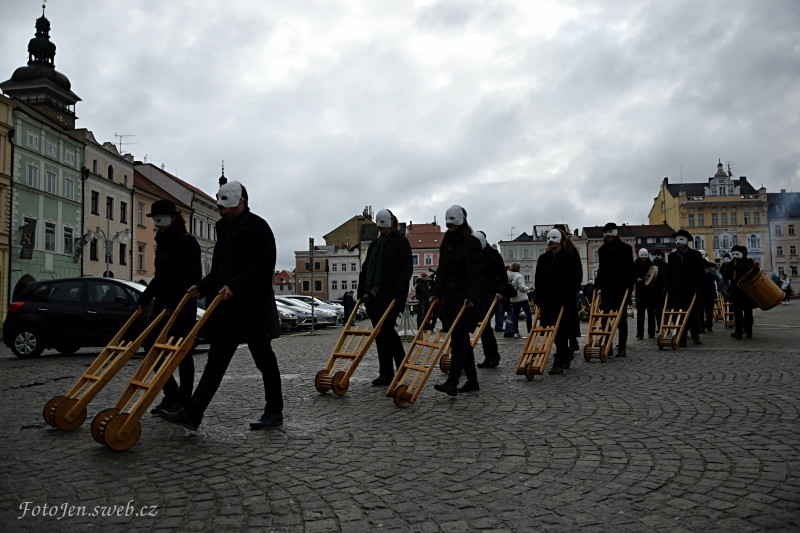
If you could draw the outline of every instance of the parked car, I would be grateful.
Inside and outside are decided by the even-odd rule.
[[[345,319],[344,314],[344,308],[341,304],[327,303],[315,297],[304,295],[283,295],[284,298],[295,299],[310,305],[314,305],[317,310],[322,309],[334,312],[337,314],[337,323],[343,323]]]
[[[367,313],[366,308],[364,304],[359,304],[356,314],[356,320],[363,320],[367,318]],[[337,299],[332,299],[327,302],[332,304],[341,305],[342,297]]]
[[[135,310],[140,296],[146,287],[133,282],[111,278],[81,277],[31,282],[8,306],[8,313],[3,326],[3,341],[17,357],[24,358],[38,357],[46,349],[53,348],[63,354],[71,354],[84,347],[105,347]],[[134,337],[142,331],[149,317],[143,316],[141,321],[129,329],[128,336]]]
[[[280,323],[281,331],[283,332],[290,331],[298,327],[298,316],[291,309],[281,305],[276,302]],[[206,305],[205,298],[198,299],[197,320],[201,318],[205,312]],[[204,344],[203,332],[202,329],[198,336],[198,342],[195,344]]]
[[[276,302],[291,308],[298,316],[300,326],[309,327],[312,325],[312,307],[304,302],[282,296],[275,296]],[[336,313],[322,309],[313,308],[313,324],[319,327],[324,327],[337,324],[338,317]]]

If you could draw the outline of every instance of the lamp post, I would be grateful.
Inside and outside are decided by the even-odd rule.
[[[130,229],[120,230],[110,237],[98,226],[95,231],[91,231],[86,235],[90,241],[95,239],[103,241],[105,246],[105,272],[103,273],[103,277],[112,277],[109,269],[109,265],[112,255],[114,242],[119,241],[124,244],[128,243],[131,231]]]

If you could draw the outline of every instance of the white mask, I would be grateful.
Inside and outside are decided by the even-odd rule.
[[[376,216],[376,225],[380,228],[392,228],[392,215],[390,211],[386,209],[381,209]]]
[[[680,236],[676,237],[676,244],[681,245],[687,244],[688,243],[688,239],[684,236]]]
[[[160,227],[169,226],[172,221],[171,215],[164,214],[162,215],[155,215],[152,217],[156,227]]]
[[[562,236],[561,232],[556,229],[551,229],[547,234],[547,240],[548,244],[551,243],[561,243],[562,241]]]
[[[639,250],[638,255],[641,258],[649,258],[649,252],[644,248],[643,248]]]
[[[477,231],[472,233],[472,237],[473,236],[478,239],[481,244],[481,249],[483,249],[486,247],[487,243],[485,235],[480,231]]]
[[[743,258],[743,256],[742,252],[736,251],[732,251],[730,254],[733,259],[739,259]]]
[[[603,236],[617,236],[618,234],[618,229],[610,229],[612,230],[607,230],[603,231]]]
[[[731,261],[731,258],[729,257],[725,257],[722,259],[722,263],[726,263]]]
[[[465,219],[464,211],[462,207],[457,205],[453,205],[447,209],[445,218],[446,224],[450,224],[458,226],[462,225],[464,223]]]
[[[238,206],[240,200],[242,196],[242,185],[237,181],[231,181],[221,186],[217,194],[217,205],[220,206],[230,208]]]

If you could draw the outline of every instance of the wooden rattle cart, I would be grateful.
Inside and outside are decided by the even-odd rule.
[[[543,374],[548,362],[557,331],[559,327],[563,314],[564,308],[562,307],[559,312],[558,317],[555,324],[550,326],[535,326],[539,322],[540,314],[540,309],[537,309],[533,319],[534,326],[531,330],[528,337],[527,342],[519,361],[516,370],[516,375],[525,375],[528,380],[532,380],[534,376]]]
[[[670,347],[674,350],[678,348],[689,318],[697,297],[696,291],[687,310],[679,309],[675,310],[668,307],[669,303],[669,294],[665,294],[665,300],[657,344],[660,350],[666,347]]]
[[[467,307],[466,303],[462,306],[458,314],[446,333],[427,330],[424,327],[427,323],[436,305],[436,300],[430,307],[421,326],[418,330],[399,368],[386,392],[386,396],[394,398],[395,405],[401,407],[407,403],[414,403],[417,399],[437,362],[449,345],[451,334],[463,315]]]
[[[717,291],[713,311],[713,317],[715,321],[724,321],[725,315],[725,300],[721,291]]]
[[[314,383],[316,390],[321,393],[325,393],[331,390],[338,396],[344,395],[348,390],[350,378],[380,331],[385,322],[393,311],[395,301],[389,306],[373,329],[366,326],[362,329],[357,326],[352,326],[358,310],[361,300],[359,299],[354,308],[324,369],[320,370],[316,375]]]
[[[141,309],[137,309],[66,394],[65,396],[57,396],[48,401],[45,405],[43,411],[44,420],[50,425],[65,430],[74,430],[81,426],[87,417],[87,406],[100,392],[105,386],[140,348],[147,337],[167,314],[166,310],[162,311],[144,330],[135,340],[122,340],[129,329],[142,315]]]
[[[476,332],[471,336],[471,344],[474,349],[477,345],[487,325],[489,325],[493,316],[493,313],[498,301],[494,299],[484,318],[478,325]],[[440,368],[443,373],[448,373],[450,368],[451,355],[450,352],[450,345],[449,342],[441,358],[439,364]]]
[[[584,358],[588,363],[593,358],[599,358],[603,363],[608,360],[609,355],[613,353],[613,340],[622,316],[622,313],[630,291],[626,289],[622,299],[622,306],[618,309],[605,312],[600,309],[602,295],[594,291],[592,300],[586,344],[584,348]]]
[[[95,441],[117,451],[124,451],[136,444],[141,433],[140,419],[184,358],[193,347],[196,336],[223,298],[222,294],[217,295],[185,338],[167,337],[169,331],[189,299],[197,295],[193,292],[187,292],[172,314],[169,320],[141,363],[127,387],[119,399],[114,408],[106,409],[96,415],[91,426],[91,433]]]

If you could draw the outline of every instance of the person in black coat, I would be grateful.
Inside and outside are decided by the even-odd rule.
[[[701,303],[701,321],[703,332],[713,332],[714,310],[718,291],[717,282],[722,280],[719,270],[714,263],[707,260],[707,252],[704,250],[699,250],[703,260],[703,272],[704,272],[698,297]]]
[[[676,250],[669,254],[664,289],[667,294],[667,308],[674,310],[682,309],[687,310],[691,304],[692,298],[697,294],[698,300],[703,277],[703,260],[701,255],[698,251],[688,247],[688,243],[693,239],[688,231],[682,229],[672,236],[676,239]],[[702,325],[700,317],[701,305],[696,302],[691,312],[687,318],[688,323],[679,342],[679,346],[686,346],[686,331],[689,331],[694,344],[702,344],[699,337],[702,330]]]
[[[153,218],[157,231],[155,239],[157,245],[155,257],[155,276],[140,297],[138,304],[141,309],[151,305],[151,315],[154,319],[165,309],[172,310],[176,308],[188,289],[199,281],[201,277],[200,247],[195,238],[187,232],[185,220],[172,201],[162,199],[153,203],[151,210],[146,216]],[[180,386],[171,375],[163,388],[164,394],[162,401],[150,411],[157,415],[163,410],[172,410],[181,402],[186,401],[192,394],[194,379],[194,365],[191,350],[184,358],[179,367]],[[186,304],[168,333],[168,337],[185,337],[196,323],[197,305],[196,299],[190,299]],[[158,326],[144,342],[145,351],[149,351],[161,331]]]
[[[370,243],[359,277],[357,298],[365,300],[366,310],[374,327],[389,307],[393,309],[375,338],[379,361],[379,376],[372,381],[373,386],[385,386],[390,384],[395,374],[395,368],[399,368],[405,355],[402,341],[394,326],[395,317],[405,309],[413,267],[411,248],[407,238],[398,231],[398,219],[387,209],[381,209],[375,216],[380,236]]]
[[[278,426],[283,422],[283,402],[280,373],[276,357],[270,341],[280,335],[280,324],[271,281],[276,261],[276,244],[271,228],[265,220],[249,211],[247,190],[237,180],[222,185],[217,194],[217,206],[222,218],[216,223],[217,237],[210,272],[193,288],[210,301],[219,294],[223,294],[223,300],[206,323],[206,335],[210,340],[207,362],[199,383],[191,399],[176,411],[164,413],[166,419],[195,431],[202,421],[203,415],[220,385],[231,359],[239,344],[246,342],[256,365],[262,375],[265,400],[264,414],[259,420],[250,424],[253,429]]]
[[[547,233],[547,251],[540,255],[537,262],[534,280],[536,303],[540,310],[540,322],[542,327],[552,326],[556,324],[559,314],[563,310],[560,324],[555,336],[556,351],[550,374],[559,374],[570,368],[573,352],[569,346],[570,340],[580,328],[576,299],[582,280],[582,269],[578,252],[567,248],[568,236],[564,231],[554,228]]]
[[[641,340],[644,336],[645,328],[645,318],[647,323],[647,332],[649,338],[655,338],[656,328],[656,305],[657,299],[654,287],[645,285],[645,279],[653,263],[650,259],[650,254],[646,248],[641,248],[638,253],[638,257],[634,263],[635,292],[637,315],[637,325],[636,338]]]
[[[481,247],[481,256],[483,264],[483,276],[481,286],[481,302],[479,308],[480,319],[486,318],[486,314],[493,303],[497,306],[501,306],[503,298],[502,290],[507,283],[507,276],[504,263],[498,251],[492,247],[487,245],[486,236],[483,231],[478,231],[472,234],[479,240]],[[481,335],[481,342],[484,353],[484,362],[477,364],[477,368],[495,368],[499,365],[500,357],[497,342],[491,324],[491,317],[487,317],[487,322]]]
[[[415,295],[418,303],[417,306],[417,328],[422,327],[424,318],[428,311],[429,307],[430,292],[429,285],[429,281],[426,273],[422,273],[415,283]]]
[[[754,261],[747,257],[747,250],[744,246],[736,245],[730,251],[731,261],[722,265],[722,277],[729,282],[729,299],[734,314],[735,330],[730,336],[740,341],[745,335],[749,340],[753,334],[753,315],[752,311],[756,306],[743,290],[738,287],[739,281],[755,267]]]
[[[619,311],[621,315],[618,328],[619,336],[617,356],[622,357],[627,356],[626,347],[628,334],[627,315],[627,307],[633,285],[633,251],[631,246],[623,242],[618,235],[618,226],[611,221],[603,227],[604,243],[598,250],[599,267],[595,282],[595,288],[600,292],[601,302],[599,308],[606,313]],[[628,292],[628,298],[623,299],[626,289]]]
[[[349,319],[350,315],[351,315],[356,303],[352,295],[352,291],[345,291],[342,298],[342,304],[344,308],[344,318],[345,322]]]
[[[478,315],[481,298],[481,286],[483,279],[483,263],[480,243],[467,222],[467,213],[461,206],[453,205],[446,212],[445,218],[447,229],[440,246],[439,266],[433,290],[433,295],[441,309],[440,317],[445,331],[451,331],[451,364],[447,380],[434,386],[436,390],[455,397],[458,392],[470,392],[479,390],[474,354],[469,334],[474,331],[480,319]],[[457,387],[463,370],[468,380],[463,387]],[[458,323],[454,325],[455,320],[464,305],[466,309]]]

